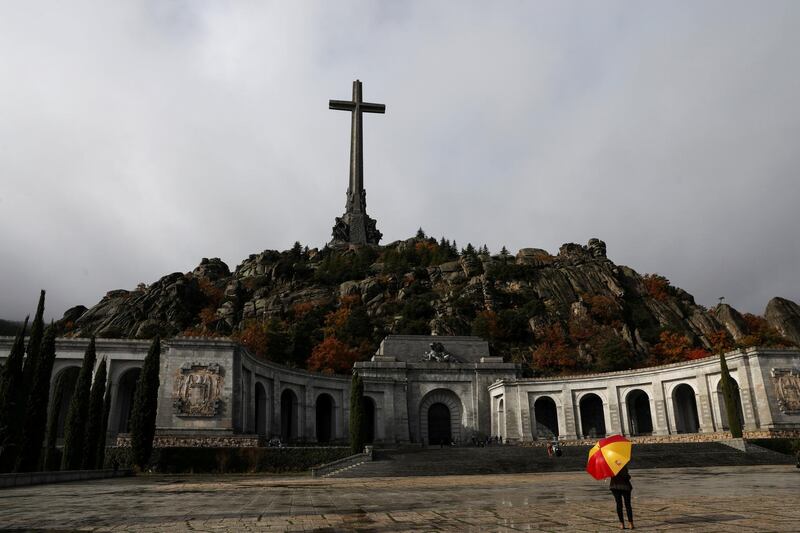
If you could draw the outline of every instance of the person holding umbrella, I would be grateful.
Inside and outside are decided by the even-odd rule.
[[[615,499],[617,513],[622,529],[625,529],[625,524],[623,516],[623,499],[625,506],[628,520],[631,530],[635,528],[633,520],[633,514],[631,504],[631,499],[632,485],[630,481],[631,477],[625,465],[618,473],[611,478],[609,488]]]
[[[594,478],[599,480],[611,477],[609,488],[615,497],[617,513],[622,529],[626,528],[622,509],[623,499],[625,504],[629,524],[631,529],[635,529],[631,504],[631,496],[632,486],[630,482],[630,475],[626,466],[631,456],[631,442],[627,439],[620,435],[613,435],[599,441],[590,451],[586,469]]]

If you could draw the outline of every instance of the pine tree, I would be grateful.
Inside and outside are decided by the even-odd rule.
[[[25,359],[23,371],[23,384],[19,391],[18,405],[27,405],[29,396],[34,379],[39,358],[43,336],[44,329],[43,316],[45,300],[45,291],[41,290],[37,308],[32,325],[27,350],[27,356]]]
[[[144,362],[136,388],[130,422],[131,445],[134,464],[142,468],[146,466],[152,452],[155,429],[159,382],[160,348],[160,339],[158,335],[153,341]]]
[[[721,381],[725,403],[727,419],[731,434],[733,438],[742,438],[742,428],[737,409],[737,403],[735,398],[731,379],[724,352],[724,350],[719,353],[721,372]]]
[[[86,425],[86,432],[81,467],[83,469],[92,469],[97,468],[98,447],[101,440],[101,433],[105,433],[106,429],[103,425],[104,415],[104,397],[106,388],[107,370],[106,360],[104,357],[100,363],[91,388],[89,403],[88,417]]]
[[[95,460],[95,469],[100,469],[104,467],[106,447],[106,439],[111,402],[112,399],[110,386],[106,391],[103,406],[103,415],[101,429],[99,436],[97,448],[97,454]]]
[[[423,239],[427,238],[426,234],[422,228],[421,226],[417,231],[416,236],[417,239]]]
[[[357,372],[354,372],[351,383],[350,408],[350,439],[351,449],[354,454],[363,452],[366,439],[366,419],[364,411],[364,389],[363,382]]]
[[[22,424],[21,407],[18,401],[20,394],[19,390],[22,384],[24,354],[25,350],[24,338],[29,316],[25,318],[23,326],[15,339],[12,349],[0,374],[0,472],[8,472],[13,469],[21,433]]]
[[[68,371],[63,371],[58,377],[54,388],[53,397],[49,411],[48,418],[46,436],[44,466],[44,471],[52,471],[59,470],[61,463],[56,453],[56,448],[58,433],[58,424],[61,412],[61,408],[66,387]]]
[[[65,435],[62,459],[62,470],[77,470],[81,468],[84,450],[84,440],[86,433],[86,425],[88,416],[90,388],[92,383],[92,376],[96,359],[95,337],[92,337],[86,350],[67,414],[65,425]]]
[[[39,355],[39,359],[33,379],[26,411],[20,449],[17,459],[15,471],[20,472],[29,472],[36,471],[39,467],[45,435],[50,388],[50,381],[55,355],[55,348],[56,328],[52,323],[44,333]]]

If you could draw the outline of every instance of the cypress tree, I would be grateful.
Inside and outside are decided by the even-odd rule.
[[[27,356],[24,363],[23,374],[23,385],[20,391],[20,405],[26,405],[34,379],[39,358],[43,336],[44,328],[43,317],[45,298],[45,291],[41,290],[36,313],[32,325],[27,350]]]
[[[134,399],[130,422],[130,433],[133,463],[141,468],[146,466],[152,452],[156,418],[159,382],[160,350],[160,338],[156,336],[144,361],[134,395]]]
[[[108,422],[112,397],[111,394],[111,388],[108,387],[105,394],[103,409],[103,415],[101,429],[99,436],[97,448],[97,454],[95,460],[95,469],[100,469],[104,467],[105,454],[106,450],[106,439]]]
[[[54,387],[53,398],[48,416],[45,450],[44,471],[51,471],[59,470],[61,462],[56,455],[56,447],[58,432],[58,423],[60,416],[64,393],[65,392],[68,372],[66,371],[60,374]]]
[[[98,453],[98,446],[100,442],[100,434],[106,430],[103,426],[104,410],[104,398],[106,386],[107,371],[106,370],[106,359],[102,358],[92,385],[89,400],[89,407],[81,466],[82,469],[95,469]]]
[[[10,353],[0,372],[0,472],[8,472],[13,469],[16,457],[21,431],[22,418],[20,412],[21,408],[18,402],[20,394],[19,390],[22,384],[23,366],[25,347],[24,338],[29,316],[26,318],[22,328],[16,337]]]
[[[86,350],[67,414],[65,425],[65,435],[62,462],[62,470],[77,470],[81,468],[84,452],[84,439],[86,435],[86,429],[89,407],[89,399],[96,356],[95,338],[92,336]]]
[[[737,409],[737,402],[735,401],[733,388],[729,371],[723,349],[720,353],[721,381],[726,410],[726,414],[730,431],[733,438],[742,438],[742,428]]]
[[[357,372],[354,371],[351,383],[350,408],[350,443],[353,454],[363,452],[366,439],[366,420],[364,410],[364,389],[363,382]]]
[[[20,449],[17,459],[15,471],[20,472],[27,472],[36,471],[39,467],[45,435],[50,389],[50,378],[55,357],[55,348],[56,328],[52,324],[44,333],[35,374],[34,375],[26,411]]]

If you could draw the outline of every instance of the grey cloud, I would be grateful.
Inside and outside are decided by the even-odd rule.
[[[710,306],[722,295],[743,311],[761,312],[772,295],[800,299],[796,273],[800,261],[798,153],[798,65],[800,7],[796,2],[569,3],[359,2],[216,3],[206,2],[22,3],[5,5],[0,27],[0,67],[0,247],[3,251],[0,317],[17,318],[33,310],[38,288],[48,288],[49,312],[58,317],[69,305],[94,303],[108,290],[149,282],[168,272],[191,270],[203,256],[220,256],[233,267],[249,254],[267,248],[287,249],[295,239],[316,247],[328,240],[333,218],[342,212],[347,178],[349,120],[345,114],[327,111],[327,99],[348,97],[352,79],[363,79],[366,99],[387,104],[387,115],[365,118],[365,166],[369,208],[388,241],[409,236],[421,225],[431,234],[498,248],[536,246],[555,251],[562,242],[604,238],[611,258],[643,272],[660,272]]]

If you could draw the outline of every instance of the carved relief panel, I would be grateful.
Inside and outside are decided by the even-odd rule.
[[[791,369],[783,368],[773,368],[771,372],[777,395],[778,406],[783,413],[791,415],[800,414],[800,370],[795,368]]]
[[[176,373],[173,391],[173,404],[175,414],[179,416],[196,417],[214,417],[221,411],[222,399],[221,400],[224,381],[223,369],[216,363],[203,364],[199,363],[185,363]]]

